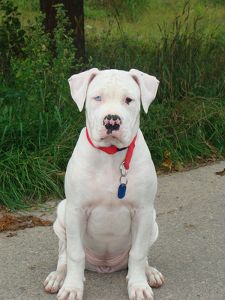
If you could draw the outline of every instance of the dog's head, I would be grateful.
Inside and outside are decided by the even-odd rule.
[[[69,78],[69,83],[72,97],[76,103],[81,112],[85,102],[86,112],[86,123],[91,139],[96,146],[109,146],[114,145],[120,148],[128,146],[138,131],[139,125],[140,104],[142,103],[143,108],[146,114],[150,104],[154,99],[157,92],[159,82],[155,77],[131,68],[130,72],[118,70],[106,70],[100,71],[96,67],[87,71],[74,75]]]

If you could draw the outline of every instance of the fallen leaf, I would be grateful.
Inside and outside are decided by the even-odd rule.
[[[12,237],[17,236],[17,233],[15,232],[10,232],[5,236],[8,237]]]
[[[224,170],[216,172],[216,175],[225,176],[225,167]]]
[[[178,161],[178,162],[175,163],[174,168],[176,171],[182,171],[184,168],[183,163]]]
[[[164,159],[164,160],[162,164],[163,167],[171,171],[172,167],[172,160],[168,158]]]
[[[163,167],[168,170],[171,171],[173,164],[172,160],[171,159],[171,152],[169,150],[165,150],[164,153],[164,159],[162,163],[162,167]]]
[[[164,153],[164,158],[166,159],[171,157],[171,152],[169,150],[165,150]]]
[[[0,219],[0,232],[7,231],[15,231],[20,229],[31,228],[37,226],[51,226],[52,224],[52,222],[48,220],[45,220],[35,216],[29,215],[25,216],[19,215],[15,215],[7,213],[2,217]]]
[[[192,224],[184,223],[184,228],[187,229],[196,229],[196,226]]]
[[[67,172],[56,172],[55,175],[60,176],[65,176],[65,173]]]

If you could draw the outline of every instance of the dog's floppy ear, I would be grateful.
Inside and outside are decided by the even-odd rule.
[[[129,72],[134,79],[138,84],[140,89],[141,95],[141,100],[144,111],[145,111],[146,114],[148,111],[149,106],[154,99],[155,99],[158,88],[159,82],[156,77],[152,76],[135,69],[131,69]]]
[[[76,103],[80,112],[82,111],[86,97],[88,87],[92,79],[96,76],[99,71],[97,68],[92,68],[92,69],[82,72],[78,74],[72,75],[68,80],[70,87],[71,96]]]

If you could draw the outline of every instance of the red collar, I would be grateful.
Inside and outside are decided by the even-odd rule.
[[[108,147],[98,147],[94,145],[89,135],[87,128],[86,129],[86,135],[89,142],[93,147],[102,151],[106,153],[111,155],[116,153],[119,151],[126,150],[124,149],[128,148],[124,162],[124,166],[127,171],[129,168],[130,163],[135,146],[135,141],[136,143],[137,134],[134,138],[129,146],[130,147],[121,148],[117,148],[117,147],[113,145]]]

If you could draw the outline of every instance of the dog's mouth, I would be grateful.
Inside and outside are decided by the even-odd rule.
[[[100,136],[99,137],[99,138],[94,140],[98,146],[105,147],[115,146],[119,148],[123,148],[124,147],[122,138],[120,134],[116,134],[113,132],[109,134],[105,133]]]
[[[101,141],[113,139],[119,140],[119,141],[121,140],[117,137],[111,134],[107,134],[109,135],[100,138]]]
[[[108,134],[100,138],[100,141],[105,143],[106,144],[108,145],[106,146],[117,145],[118,143],[121,144],[122,142],[121,138],[111,133],[109,134]]]
[[[108,132],[106,128],[96,128],[96,129],[91,131],[91,129],[89,130],[91,138],[96,146],[102,147],[106,147],[115,146],[118,148],[122,148],[127,146],[126,139],[124,135],[124,131],[120,129],[121,130],[113,130],[112,132]]]

